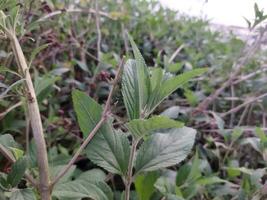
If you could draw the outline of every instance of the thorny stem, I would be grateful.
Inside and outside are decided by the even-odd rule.
[[[89,134],[87,138],[84,141],[67,165],[67,166],[62,169],[52,182],[51,187],[52,188],[68,171],[75,162],[76,161],[78,157],[89,143],[94,137],[103,124],[107,120],[110,113],[110,109],[112,97],[114,93],[115,89],[116,86],[119,80],[120,75],[124,64],[124,58],[123,58],[119,66],[119,68],[116,76],[113,82],[113,85],[109,94],[102,116],[100,120],[94,128]]]
[[[132,176],[134,160],[137,147],[138,143],[139,143],[140,139],[133,139],[133,143],[131,149],[129,161],[127,173],[127,176],[125,180],[125,200],[129,200],[130,198],[130,188],[133,181],[133,176]]]
[[[39,175],[39,189],[41,196],[41,200],[51,200],[50,189],[50,184],[49,169],[48,162],[46,145],[43,133],[43,129],[42,124],[39,108],[33,84],[26,60],[18,40],[16,36],[14,31],[7,31],[7,35],[11,42],[12,49],[14,53],[16,62],[22,73],[25,77],[26,85],[26,92],[27,90],[26,96],[30,121],[37,149],[37,159]]]

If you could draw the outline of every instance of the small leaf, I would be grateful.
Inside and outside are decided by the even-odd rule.
[[[159,101],[161,101],[171,94],[173,92],[184,84],[186,83],[193,78],[202,74],[208,70],[206,68],[202,68],[200,69],[196,69],[186,72],[182,74],[169,79],[165,81],[163,85],[162,86],[161,91],[162,89],[161,97],[163,99]]]
[[[12,191],[11,195],[10,200],[36,200],[36,198],[32,189],[27,188],[25,189],[16,189],[13,191]]]
[[[128,125],[127,126],[130,131],[136,138],[140,138],[144,136],[152,131],[160,129],[175,128],[179,128],[183,127],[183,123],[167,118],[169,117],[161,116],[155,116],[146,120],[142,119],[135,119],[126,124]]]
[[[100,174],[94,170],[90,170],[86,172],[81,174],[76,180],[58,184],[55,187],[53,191],[52,196],[56,197],[60,200],[64,200],[69,199],[69,200],[76,199],[88,198],[96,200],[112,200],[113,198],[113,194],[111,190],[107,184],[104,181],[102,177],[102,173]],[[97,177],[98,175],[100,175],[98,180]]]
[[[86,63],[83,62],[76,59],[73,59],[73,60],[83,71],[88,72],[89,72],[88,65],[87,67]]]
[[[166,98],[177,89],[181,87],[193,78],[204,73],[207,69],[205,68],[201,68],[203,69],[196,69],[171,78],[168,77],[167,74],[164,75],[161,81],[159,79],[158,82],[160,83],[158,87],[153,91],[152,92],[151,97],[147,106],[147,111],[148,109],[147,115],[148,115]]]
[[[60,79],[59,77],[52,76],[46,75],[42,77],[37,77],[35,81],[34,86],[36,94],[37,98],[38,96],[38,101],[42,93],[46,91],[47,88],[51,87],[54,83]],[[45,95],[47,95],[46,93]]]
[[[136,159],[136,166],[135,164],[136,173],[143,171],[151,171],[159,169],[177,164],[186,158],[189,153],[190,153],[193,146],[196,133],[194,129],[186,127],[180,128],[172,129],[167,133],[157,133],[152,135],[149,139],[144,142],[138,151]]]
[[[122,77],[122,91],[124,103],[126,107],[128,115],[130,119],[137,119],[141,116],[148,101],[150,93],[150,87],[149,72],[144,60],[142,56],[135,43],[130,35],[128,35],[131,44],[133,49],[134,55],[135,60],[128,60],[125,65]]]
[[[7,178],[7,182],[13,187],[15,187],[20,181],[24,175],[25,172],[27,168],[27,161],[25,157],[22,157],[16,161],[12,166],[11,171],[8,175]]]
[[[120,132],[110,131],[112,132],[104,132],[96,135],[92,141],[89,144],[85,151],[88,157],[91,161],[97,165],[102,167],[108,171],[113,173],[122,175],[126,175],[129,161],[130,151],[130,145],[126,135],[124,133]]]
[[[136,177],[135,182],[135,186],[137,194],[138,194],[139,200],[150,200],[151,195],[153,194],[155,190],[154,185],[158,177],[159,177],[159,173],[157,172],[150,172],[146,174],[142,174]]]
[[[33,61],[37,55],[39,53],[43,50],[47,48],[50,44],[49,42],[48,44],[44,44],[34,49],[31,54],[30,58],[29,67],[30,67]]]
[[[111,122],[105,122],[102,126],[92,140],[88,145],[85,151],[89,159],[96,164],[113,173],[121,174],[121,175],[126,173],[127,169],[130,152],[130,145],[126,135],[123,133],[114,131],[112,127]],[[84,93],[77,90],[74,90],[72,94],[74,104],[74,108],[78,118],[79,125],[83,133],[84,137],[87,137],[88,135],[93,129],[100,120],[102,112],[102,107],[90,97]]]

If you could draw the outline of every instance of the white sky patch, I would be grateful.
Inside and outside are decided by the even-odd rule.
[[[163,5],[175,10],[194,16],[204,17],[211,20],[212,22],[221,24],[238,26],[247,27],[247,24],[243,17],[245,17],[251,20],[255,19],[254,18],[254,3],[256,2],[261,10],[263,8],[267,15],[267,0],[208,0],[206,3],[206,0],[159,0]]]

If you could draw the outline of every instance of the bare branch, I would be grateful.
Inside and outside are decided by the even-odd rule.
[[[37,22],[42,22],[48,19],[61,14],[68,13],[87,13],[96,14],[96,10],[92,9],[81,9],[75,8],[77,9],[70,9],[60,10],[54,11],[50,13],[49,14],[44,16],[37,20]],[[102,11],[99,11],[99,14],[105,17],[112,19],[112,18],[109,14]]]

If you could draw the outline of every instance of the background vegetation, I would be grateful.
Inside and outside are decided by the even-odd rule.
[[[263,199],[267,191],[265,183],[266,179],[267,146],[266,125],[266,70],[266,51],[261,46],[265,41],[265,27],[257,25],[266,16],[255,6],[255,22],[250,22],[250,29],[256,34],[249,42],[245,42],[230,34],[229,35],[211,30],[208,21],[182,16],[178,18],[176,12],[161,7],[157,1],[134,1],[130,0],[120,1],[69,1],[53,0],[40,2],[34,1],[24,1],[17,3],[21,8],[23,14],[16,32],[29,64],[40,109],[48,150],[48,157],[52,175],[56,175],[59,171],[71,158],[73,153],[80,145],[83,138],[76,119],[71,98],[71,90],[78,89],[84,91],[101,104],[105,103],[111,87],[109,79],[114,77],[120,59],[124,54],[128,58],[132,57],[130,44],[126,32],[131,34],[149,68],[159,67],[175,76],[193,69],[208,68],[206,73],[192,80],[176,91],[155,110],[153,114],[161,114],[173,119],[181,121],[197,130],[197,137],[192,152],[185,161],[173,167],[139,175],[132,186],[131,199],[151,200],[164,199],[206,200]],[[35,146],[32,138],[25,106],[21,78],[14,72],[16,67],[9,42],[3,35],[1,39],[0,61],[1,65],[0,85],[1,89],[0,114],[0,144],[14,148],[17,154],[21,154],[23,149],[30,159],[31,173],[36,174]],[[62,181],[76,181],[82,172],[87,172],[89,177],[95,176],[108,184],[114,192],[114,199],[119,199],[124,189],[123,182],[119,176],[111,174],[93,164],[85,155],[81,155],[68,175]],[[0,199],[34,199],[32,195],[35,191],[31,189],[23,178],[14,184],[15,189],[6,190],[4,186],[0,187]],[[122,95],[119,91],[111,108],[115,121],[113,126],[124,130],[127,119],[125,107],[122,101]],[[12,170],[11,165],[4,157],[0,157],[0,169],[3,176]],[[3,1],[0,7],[5,11],[11,9],[14,4]],[[68,199],[63,195],[54,195],[59,199]],[[82,199],[78,196],[69,199]]]

